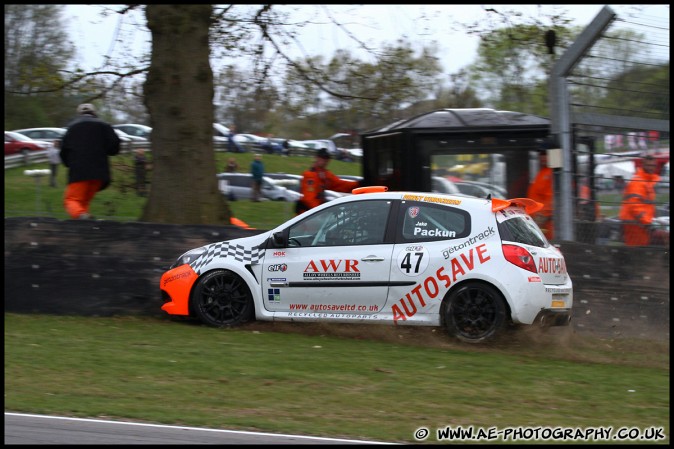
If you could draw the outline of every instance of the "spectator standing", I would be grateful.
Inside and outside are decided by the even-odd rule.
[[[636,172],[625,188],[619,217],[623,225],[623,236],[625,244],[629,246],[642,246],[651,244],[651,234],[653,221],[656,211],[655,201],[656,197],[655,188],[656,183],[660,180],[660,176],[656,173],[657,163],[654,157],[648,155],[643,158],[641,166],[637,168]]]
[[[254,159],[251,164],[251,172],[253,180],[253,190],[252,201],[256,202],[260,201],[262,181],[264,173],[264,167],[261,154],[255,154]]]
[[[134,162],[135,174],[137,196],[146,197],[146,182],[147,164],[147,160],[144,148],[137,148],[134,152]]]
[[[548,240],[552,240],[554,236],[553,217],[553,205],[554,201],[553,188],[553,174],[552,170],[548,165],[547,149],[542,148],[538,150],[539,156],[539,171],[534,179],[528,187],[527,197],[543,204],[543,208],[532,214],[532,217],[541,229]]]
[[[226,165],[226,172],[235,173],[238,169],[238,164],[235,159],[236,158],[230,157]]]
[[[350,192],[354,189],[360,187],[360,181],[345,180],[340,178],[327,169],[330,160],[330,156],[326,148],[321,148],[317,153],[311,167],[303,173],[300,188],[301,197],[296,206],[296,213],[300,214],[325,202],[325,190],[332,190],[340,192]]]
[[[118,154],[120,150],[120,141],[112,126],[98,117],[92,104],[85,103],[78,106],[77,111],[79,116],[70,123],[61,143],[60,158],[68,169],[68,183],[64,195],[64,207],[72,219],[86,219],[91,218],[89,211],[90,203],[98,192],[107,188],[112,181],[109,162],[109,157]]]
[[[233,124],[228,135],[228,152],[234,152],[241,153],[245,151],[245,150],[241,148],[235,138],[236,133],[235,130],[236,129],[234,125]]]
[[[62,162],[60,156],[60,152],[61,140],[55,139],[52,144],[47,150],[47,154],[50,167],[50,187],[57,187],[57,182],[58,167]]]
[[[650,144],[650,148],[656,150],[657,150],[659,145],[660,135],[658,131],[656,130],[651,130],[647,133],[648,136],[648,140]]]

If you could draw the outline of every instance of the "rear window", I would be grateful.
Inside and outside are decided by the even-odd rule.
[[[508,241],[544,248],[550,245],[540,229],[529,215],[516,215],[501,221],[497,219],[499,233],[503,241]]]

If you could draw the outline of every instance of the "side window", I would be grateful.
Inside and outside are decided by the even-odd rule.
[[[391,201],[381,200],[373,200],[337,205],[321,211],[294,225],[289,231],[289,246],[300,247],[345,246],[379,244],[383,243],[391,205]]]
[[[241,176],[235,176],[231,178],[231,182],[233,186],[240,187],[250,187],[249,183],[246,181],[248,181],[245,177]]]
[[[438,205],[424,202],[402,201],[399,220],[401,224],[399,237],[402,242],[416,242],[425,241],[448,240],[466,237],[470,234],[471,224],[470,213],[460,208]]]

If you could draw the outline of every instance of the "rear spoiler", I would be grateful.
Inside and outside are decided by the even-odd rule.
[[[511,206],[519,207],[523,207],[528,215],[536,212],[540,210],[544,207],[544,204],[528,198],[518,198],[510,199],[506,200],[497,198],[492,198],[492,211],[495,212],[499,211]]]

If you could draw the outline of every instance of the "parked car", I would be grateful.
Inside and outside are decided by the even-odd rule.
[[[505,189],[489,184],[476,181],[456,181],[454,183],[461,193],[470,195],[482,198],[486,198],[490,193],[493,197],[506,198],[507,194]]]
[[[53,142],[55,140],[61,140],[65,134],[67,130],[66,128],[54,127],[39,127],[37,128],[31,128],[15,130],[13,132],[19,133],[32,139],[37,140],[49,142]]]
[[[340,153],[340,151],[332,140],[326,139],[318,139],[314,140],[305,140],[300,142],[311,150],[317,151],[322,148],[325,148],[332,157],[337,157]]]
[[[489,201],[468,196],[412,192],[385,192],[385,188],[364,187],[350,195],[319,206],[293,218],[273,229],[253,236],[208,244],[183,253],[162,276],[159,285],[164,303],[161,309],[171,315],[194,316],[211,327],[235,326],[253,319],[275,321],[313,321],[431,326],[444,326],[450,335],[466,342],[476,343],[493,339],[509,325],[569,325],[573,303],[573,289],[562,252],[547,241],[530,215],[541,205],[527,198],[513,200],[493,199]]]
[[[220,191],[227,195],[230,200],[252,199],[252,187],[253,179],[251,173],[221,173],[217,175],[220,185]],[[296,201],[301,197],[299,193],[276,184],[272,179],[265,176],[262,183],[261,194],[264,198],[275,201]]]
[[[432,181],[432,190],[433,192],[454,194],[461,193],[457,186],[451,181],[443,177],[439,176],[432,176],[431,183]]]
[[[235,141],[243,148],[250,152],[254,152],[262,150],[262,144],[268,139],[252,134],[242,133],[240,134],[238,133],[234,135]]]
[[[141,137],[150,141],[151,137],[152,128],[148,126],[139,124],[117,124],[112,127],[118,129],[131,136]]]
[[[115,128],[113,128],[118,137],[120,141],[120,150],[124,152],[128,152],[132,150],[132,145],[133,141],[130,136],[119,129]]]
[[[273,180],[276,184],[296,192],[301,195],[300,190],[300,186],[302,178],[302,175],[279,173],[265,173],[265,176]],[[326,202],[349,194],[330,190],[326,190],[325,192]]]
[[[20,133],[9,131],[5,131],[5,156],[19,154],[26,156],[32,152],[37,151],[44,151],[51,147],[51,143],[46,141],[34,140]]]
[[[349,180],[355,180],[361,182],[363,181],[363,177],[358,175],[343,175],[339,174],[341,175],[336,175],[342,179]]]

